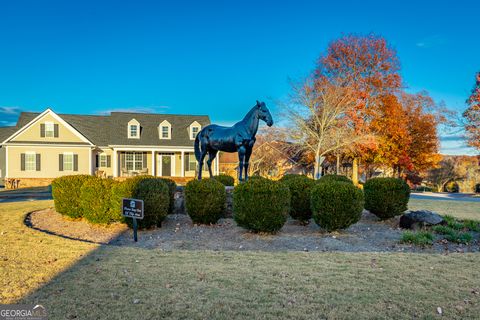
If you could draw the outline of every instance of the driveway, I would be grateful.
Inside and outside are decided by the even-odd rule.
[[[52,199],[51,190],[51,186],[41,187],[23,188],[19,189],[11,190],[0,189],[0,203],[13,202],[29,201],[40,200],[48,200]]]
[[[477,196],[476,198],[474,194],[460,193],[441,193],[426,192],[422,193],[413,193],[411,194],[411,198],[415,199],[432,200],[448,200],[459,201],[476,202],[480,202],[480,197]]]

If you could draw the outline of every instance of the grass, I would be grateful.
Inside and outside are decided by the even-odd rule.
[[[1,303],[40,303],[47,308],[49,319],[156,319],[163,318],[186,319],[363,319],[379,318],[410,319],[432,319],[437,317],[437,307],[441,307],[445,319],[475,318],[480,312],[480,282],[478,270],[480,254],[450,254],[360,253],[264,252],[164,251],[134,247],[99,246],[47,235],[25,227],[22,222],[26,212],[52,205],[51,201],[0,204],[1,259],[0,264]]]
[[[450,215],[458,219],[466,220],[464,219],[480,221],[480,202],[455,201],[445,200],[434,200],[414,199],[410,199],[408,206],[410,210],[428,210],[436,212],[442,215]]]
[[[434,237],[432,233],[427,231],[421,231],[415,232],[409,231],[405,231],[402,235],[400,242],[403,243],[408,243],[421,246],[432,245],[433,243]]]

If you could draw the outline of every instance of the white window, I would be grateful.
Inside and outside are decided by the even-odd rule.
[[[128,138],[133,139],[139,139],[140,137],[141,132],[140,131],[140,123],[135,119],[133,119],[128,122]]]
[[[136,125],[130,125],[130,136],[131,138],[135,138],[138,137],[138,126]]]
[[[194,122],[190,124],[189,129],[189,135],[191,140],[195,140],[195,139],[197,135],[200,131],[201,129],[201,125],[196,121],[194,121]]]
[[[197,135],[200,130],[200,128],[198,127],[192,127],[192,131],[191,135],[192,133],[191,139],[193,140],[195,139]]]
[[[187,170],[190,171],[194,171],[196,170],[197,162],[195,157],[193,153],[190,153],[189,156],[188,166]]]
[[[107,167],[107,155],[105,154],[100,154],[99,159],[99,166],[102,167]]]
[[[73,153],[64,153],[63,156],[63,170],[66,171],[73,171],[73,162],[74,162],[73,158]]]
[[[129,152],[125,154],[125,161],[126,169],[130,171],[135,171],[142,170],[143,168],[143,153],[133,152]]]
[[[27,152],[25,155],[25,170],[28,171],[35,171],[36,169],[36,153],[34,152]]]
[[[159,138],[162,139],[171,139],[171,124],[166,120],[165,120],[159,124]]]
[[[45,125],[45,137],[54,137],[54,123],[52,122],[46,122]]]

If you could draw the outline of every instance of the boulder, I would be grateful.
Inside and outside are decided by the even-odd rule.
[[[401,228],[410,229],[417,229],[425,226],[429,226],[441,224],[444,224],[445,222],[442,216],[434,212],[426,210],[421,210],[417,211],[409,211],[400,217],[400,224],[399,222]]]

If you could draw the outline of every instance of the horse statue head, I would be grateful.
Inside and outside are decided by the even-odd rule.
[[[273,124],[273,119],[271,114],[269,110],[264,102],[259,102],[257,99],[256,103],[258,104],[256,104],[258,111],[258,118],[263,121],[266,122],[267,126],[271,127]]]

